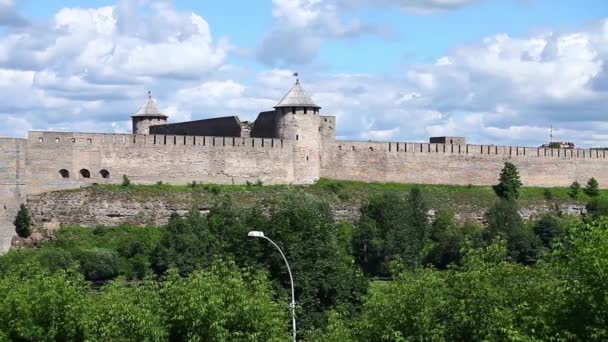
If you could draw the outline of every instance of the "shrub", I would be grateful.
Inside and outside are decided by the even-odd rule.
[[[499,184],[493,187],[496,194],[501,198],[509,200],[510,199],[517,199],[519,196],[519,191],[522,185],[518,171],[515,165],[509,162],[505,162],[504,166],[501,172],[499,180]]]
[[[95,281],[108,280],[115,278],[119,273],[119,265],[120,263],[118,253],[112,250],[99,248],[92,249],[74,251],[75,256],[79,263],[81,271],[87,280]]]
[[[586,208],[588,212],[592,217],[597,218],[604,216],[608,216],[608,198],[604,197],[595,197],[597,198],[593,198],[587,205]]]
[[[259,179],[258,179],[255,185],[259,187],[262,187],[263,185],[263,181]]]
[[[120,184],[124,187],[127,187],[131,185],[131,181],[130,180],[126,174],[123,175],[122,184]]]
[[[599,184],[595,178],[591,178],[587,183],[585,190],[585,193],[590,197],[595,197],[599,196],[600,193],[599,188]]]
[[[562,219],[554,213],[547,213],[534,223],[533,228],[534,232],[539,238],[545,247],[550,247],[552,243],[555,239],[563,238],[566,232]]]
[[[570,185],[569,189],[568,194],[570,198],[575,200],[579,198],[581,187],[580,183],[577,181],[575,181]]]
[[[14,221],[15,230],[18,236],[24,238],[28,238],[31,234],[31,217],[28,208],[22,203]]]
[[[551,189],[545,188],[543,192],[543,197],[546,199],[544,200],[550,201],[554,199],[554,195]]]

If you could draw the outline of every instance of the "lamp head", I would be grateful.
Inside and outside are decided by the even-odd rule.
[[[264,233],[260,231],[251,231],[249,232],[248,233],[248,237],[261,238],[265,237]]]

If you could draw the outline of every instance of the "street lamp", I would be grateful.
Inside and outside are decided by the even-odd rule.
[[[292,319],[292,330],[293,342],[296,342],[296,329],[295,306],[295,298],[294,283],[293,278],[289,264],[283,252],[279,246],[273,241],[269,238],[265,236],[263,232],[259,231],[250,231],[248,234],[249,237],[266,239],[268,241],[275,247],[277,248],[281,255],[287,267],[288,273],[290,278],[291,290],[291,304],[290,304]]]

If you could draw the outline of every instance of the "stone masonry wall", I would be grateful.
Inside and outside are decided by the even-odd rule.
[[[10,139],[0,138],[0,251],[6,251],[10,247],[12,237],[15,233],[13,223],[16,214],[19,206],[25,199],[26,192],[25,181],[26,139]]]
[[[131,181],[140,184],[153,184],[160,181],[173,184],[186,184],[194,181],[207,183],[238,184],[260,180],[267,184],[288,184],[294,182],[293,175],[292,148],[290,143],[280,139],[207,137],[156,135],[125,135],[45,132],[31,132],[28,141],[27,174],[28,178],[28,194],[35,194],[56,190],[77,188],[95,183],[121,184],[123,175],[127,175]],[[63,178],[60,173],[63,168],[70,173],[70,178]],[[87,170],[90,174],[90,178],[85,178],[80,174],[81,170]],[[106,179],[100,175],[102,170],[108,170],[110,177]]]
[[[577,149],[573,150],[560,149],[499,146],[489,145],[453,145],[414,143],[337,141],[323,144],[321,177],[340,180],[349,180],[373,182],[417,183],[421,184],[490,185],[495,184],[505,161],[511,162],[517,166],[524,185],[544,187],[568,186],[575,180],[583,184],[591,177],[595,177],[603,188],[608,187],[608,156],[606,151]]]

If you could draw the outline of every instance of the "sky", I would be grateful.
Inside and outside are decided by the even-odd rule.
[[[453,135],[466,137],[469,143],[538,146],[549,141],[550,126],[556,141],[571,141],[581,147],[608,147],[608,0],[232,0],[214,1],[192,0],[0,0],[0,136],[26,137],[29,130],[49,130],[95,132],[131,132],[130,116],[140,108],[150,90],[160,109],[168,115],[171,122],[235,115],[244,120],[255,120],[257,113],[271,109],[294,83],[293,72],[298,72],[303,86],[322,109],[322,115],[337,115],[337,134],[341,140],[427,141],[430,136]]]

